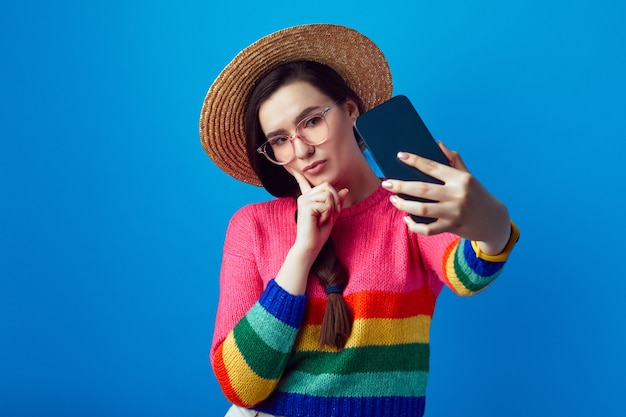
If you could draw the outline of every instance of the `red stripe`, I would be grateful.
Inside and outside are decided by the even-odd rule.
[[[419,315],[425,315],[432,316],[434,309],[436,297],[433,291],[428,287],[424,287],[408,293],[397,293],[382,291],[367,291],[351,294],[346,296],[346,300],[352,311],[355,319],[382,318],[404,318],[413,317]],[[323,319],[326,306],[326,299],[312,298],[308,302],[304,320],[304,324],[309,325],[321,325]]]
[[[223,360],[223,344],[221,344],[215,353],[214,362],[214,372],[224,394],[228,400],[234,404],[245,406],[241,398],[239,397],[231,383],[226,368],[226,366]]]
[[[449,278],[447,274],[447,263],[450,256],[454,256],[454,253],[452,253],[458,246],[460,241],[459,237],[449,244],[444,253],[442,265],[443,277],[442,277],[446,282],[447,286],[454,288],[450,282]]]

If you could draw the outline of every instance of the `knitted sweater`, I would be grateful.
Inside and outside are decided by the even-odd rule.
[[[451,234],[442,234],[426,237],[411,233],[402,218],[404,214],[391,205],[388,191],[380,188],[368,198],[342,211],[334,226],[331,236],[335,244],[337,255],[347,269],[350,280],[343,294],[353,314],[353,329],[344,349],[320,348],[318,343],[327,297],[318,277],[310,276],[305,296],[292,296],[273,281],[296,237],[294,214],[297,206],[293,199],[283,198],[244,207],[233,216],[226,235],[220,281],[220,296],[210,358],[216,376],[227,399],[237,405],[280,416],[325,417],[410,417],[423,415],[429,368],[429,330],[437,296],[445,284],[459,295],[471,295],[485,288],[501,273],[504,262],[489,262],[477,257],[470,242]]]

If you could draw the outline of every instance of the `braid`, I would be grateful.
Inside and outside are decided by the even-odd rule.
[[[326,345],[340,349],[344,347],[352,329],[352,314],[342,294],[348,282],[348,274],[345,268],[336,256],[334,243],[330,237],[325,243],[317,257],[312,267],[312,272],[319,277],[326,290],[328,297],[327,304],[322,324],[319,343],[321,347]]]

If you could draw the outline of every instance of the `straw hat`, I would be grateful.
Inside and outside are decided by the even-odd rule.
[[[295,60],[310,60],[328,65],[342,75],[349,85],[361,98],[366,111],[392,97],[392,81],[389,66],[380,49],[368,38],[353,29],[333,24],[311,24],[287,28],[263,37],[240,52],[224,69],[212,84],[205,98],[200,117],[200,136],[203,147],[211,159],[225,172],[240,181],[259,186],[260,182],[249,164],[245,144],[244,119],[246,101],[256,81],[267,71],[276,65]]]

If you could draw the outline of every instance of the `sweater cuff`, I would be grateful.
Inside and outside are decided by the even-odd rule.
[[[272,315],[288,325],[296,328],[299,327],[304,316],[306,301],[306,295],[297,296],[290,294],[281,287],[272,278],[269,282],[258,303]]]
[[[496,255],[490,255],[483,253],[477,241],[473,241],[471,243],[474,251],[477,257],[483,260],[491,262],[505,262],[508,258],[513,248],[518,241],[520,236],[520,233],[513,221],[510,221],[511,227],[511,233],[508,241],[505,247],[502,252]]]

